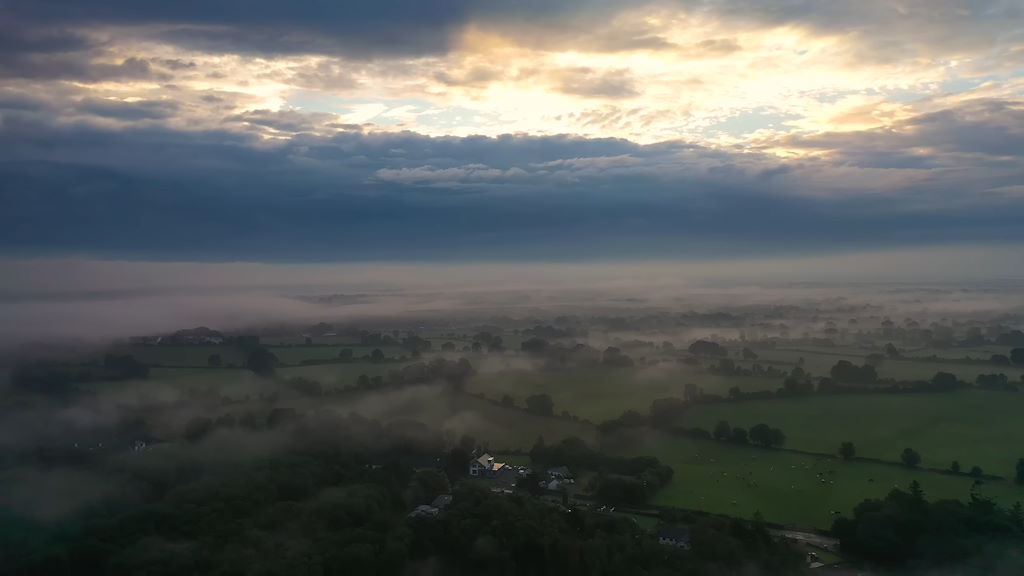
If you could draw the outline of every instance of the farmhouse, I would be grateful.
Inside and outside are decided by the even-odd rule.
[[[469,463],[469,475],[472,477],[480,477],[493,478],[505,467],[505,463],[495,462],[493,456],[486,453],[479,457],[472,459]]]
[[[511,466],[504,463],[494,461],[494,457],[488,454],[483,455],[474,459],[469,462],[469,476],[475,478],[485,478],[499,484],[511,487],[515,484],[518,477],[518,472]]]

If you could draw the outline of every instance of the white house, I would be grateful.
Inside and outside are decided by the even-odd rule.
[[[469,461],[469,476],[476,478],[496,478],[506,470],[505,462],[496,462],[495,457],[489,454],[484,454],[478,458],[474,458]]]

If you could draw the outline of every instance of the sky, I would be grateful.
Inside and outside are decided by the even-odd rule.
[[[1024,243],[1024,0],[719,0],[591,1],[395,0],[352,2],[241,0],[0,0],[0,256],[17,259],[74,257],[169,261],[324,262],[538,261],[756,259],[920,250],[989,256],[996,275],[999,259]]]

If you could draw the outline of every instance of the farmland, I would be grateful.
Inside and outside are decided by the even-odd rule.
[[[919,359],[936,353],[936,350],[914,351],[914,358],[897,358],[884,360],[878,368],[879,377],[900,380],[912,380],[927,379],[940,371],[952,373],[962,380],[972,383],[979,374],[1003,373],[1013,380],[1018,380],[1024,372],[1024,367],[1003,366],[987,363],[968,363],[956,361],[967,356],[978,358],[987,358],[996,353],[1005,355],[1009,351],[1005,348],[970,349],[943,350],[943,354],[937,354],[937,361]],[[799,359],[803,359],[803,368],[808,372],[818,376],[828,376],[832,367],[840,360],[846,360],[859,365],[865,363],[865,357],[873,351],[850,347],[818,348],[755,348],[761,362],[783,363],[794,367]]]
[[[548,445],[573,436],[612,456],[655,456],[674,470],[673,480],[649,496],[651,504],[749,518],[758,513],[770,521],[805,528],[829,528],[836,513],[849,514],[857,503],[918,480],[930,498],[968,498],[972,489],[1006,506],[1024,498],[1024,490],[1013,483],[1015,461],[1024,455],[1013,440],[1024,436],[1024,395],[975,389],[909,394],[869,392],[841,395],[764,396],[726,400],[738,389],[742,394],[775,392],[798,364],[816,384],[840,359],[862,366],[867,355],[885,345],[881,339],[860,347],[812,345],[806,340],[783,343],[729,341],[720,352],[694,356],[682,346],[661,346],[662,334],[622,336],[597,333],[580,341],[554,340],[538,350],[520,350],[526,330],[490,332],[472,352],[474,328],[420,333],[432,343],[414,360],[409,349],[392,344],[379,346],[386,357],[373,363],[366,358],[376,347],[357,344],[360,336],[268,336],[260,341],[278,362],[270,374],[259,378],[250,367],[247,344],[121,345],[109,349],[149,366],[149,380],[89,381],[80,387],[99,397],[133,398],[148,394],[167,399],[177,418],[154,418],[151,430],[161,439],[181,436],[189,408],[209,418],[267,412],[271,406],[306,413],[325,411],[394,423],[415,421],[442,432],[453,443],[465,436],[509,462],[530,464],[529,450],[540,436]],[[963,360],[1009,351],[992,346],[938,351],[935,359],[923,359],[927,349],[912,352],[917,358],[885,358],[877,365],[880,379],[923,381],[943,370],[970,384],[978,374],[1004,373],[1015,383],[1024,367]],[[761,422],[782,429],[787,439],[781,450],[679,435],[681,427],[711,430],[721,420],[748,429]],[[646,418],[655,399],[696,397],[718,396],[686,405],[674,422],[675,434],[655,430]],[[473,367],[455,382],[442,372],[408,381],[392,378],[392,373],[413,363],[453,365],[462,357]],[[922,454],[921,470],[899,465],[899,452],[909,446]],[[597,426],[629,411],[641,421],[623,428]],[[549,395],[553,414],[526,408],[528,397]],[[607,342],[620,342],[629,362],[607,362]],[[853,441],[858,457],[847,462],[834,456],[840,442]],[[987,478],[979,485],[965,473],[974,465],[1004,480]],[[597,470],[580,470],[577,491],[600,476]],[[965,474],[940,473],[954,460],[959,461]],[[718,368],[724,357],[742,369]],[[502,346],[488,346],[491,333],[501,337]],[[82,360],[82,366],[101,366],[95,357]],[[453,342],[456,350],[441,352],[442,343]],[[339,357],[344,348],[353,350],[350,361]],[[750,375],[754,364],[761,364],[760,376]],[[213,354],[220,355],[221,366],[209,363]],[[580,357],[568,352],[582,348]]]
[[[715,375],[700,369],[672,363],[664,363],[656,366],[632,368],[584,367],[553,371],[514,369],[480,374],[469,383],[467,389],[497,400],[508,394],[521,405],[524,398],[534,394],[549,394],[553,399],[556,413],[566,410],[573,414],[596,423],[617,417],[627,410],[647,413],[653,399],[669,397],[684,397],[684,384],[693,383],[704,389],[705,393],[725,395],[730,387],[739,386],[746,391],[773,390],[779,387],[779,380],[763,378],[735,378]]]
[[[672,482],[655,494],[653,503],[749,518],[757,512],[775,522],[810,528],[828,528],[833,520],[832,510],[848,514],[857,503],[869,497],[882,497],[895,486],[906,490],[912,480],[917,480],[931,499],[947,498],[967,499],[974,479],[863,461],[843,461],[837,458],[812,456],[790,452],[735,445],[725,442],[695,440],[654,433],[632,435],[627,452],[654,455],[672,467],[675,472]],[[1024,499],[1024,488],[1005,482],[986,482],[978,491],[1007,506]]]
[[[841,441],[853,441],[858,455],[897,462],[904,447],[912,447],[922,455],[922,466],[946,469],[954,459],[961,463],[965,472],[975,465],[981,466],[985,472],[1012,477],[1017,458],[1024,456],[1024,446],[1016,454],[1007,443],[1007,439],[1024,437],[1024,397],[1020,394],[970,390],[935,394],[881,394],[842,396],[821,396],[694,406],[683,418],[683,425],[712,429],[719,420],[726,420],[734,426],[750,427],[761,422],[781,427],[786,435],[786,447],[834,455]]]

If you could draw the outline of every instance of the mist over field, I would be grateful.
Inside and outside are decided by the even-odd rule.
[[[91,260],[3,260],[0,265],[7,281],[0,289],[0,343],[8,345],[38,340],[62,340],[89,343],[198,325],[237,329],[267,323],[297,323],[325,319],[352,321],[404,317],[436,318],[447,314],[484,319],[489,315],[605,310],[715,308],[847,301],[850,305],[866,305],[922,311],[935,315],[975,312],[1016,312],[1023,303],[1019,291],[1024,258],[1019,251],[969,248],[956,250],[922,250],[851,254],[826,257],[751,260],[656,262],[453,264],[358,264],[169,263]]]

